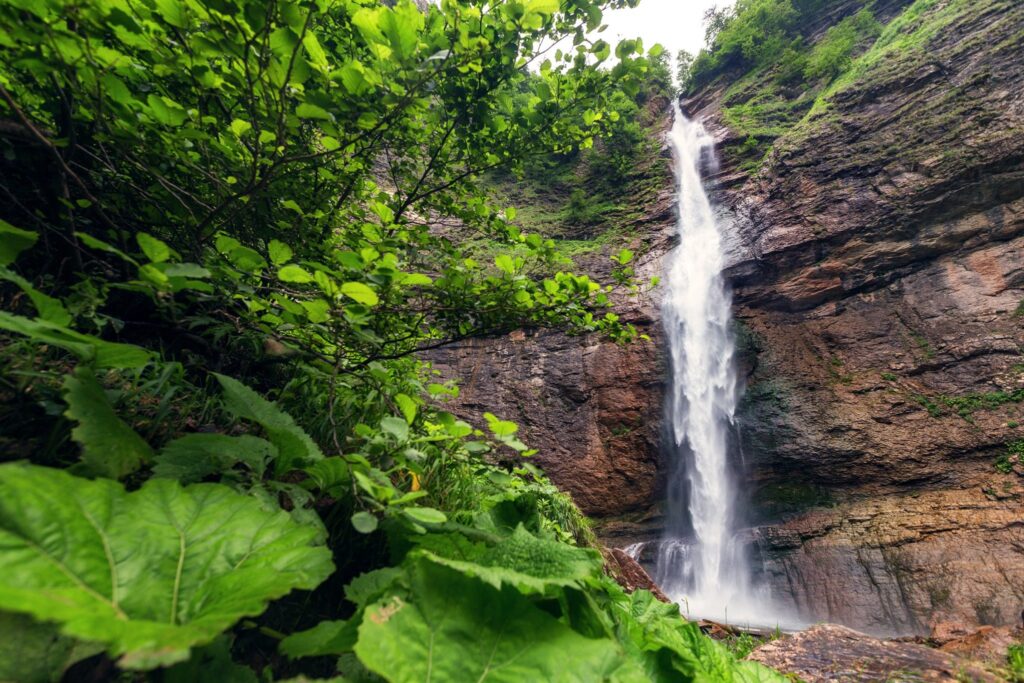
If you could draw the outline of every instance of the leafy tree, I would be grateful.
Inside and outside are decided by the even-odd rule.
[[[695,59],[695,56],[689,51],[682,49],[677,52],[676,59],[676,72],[678,83],[685,90],[689,82]]]

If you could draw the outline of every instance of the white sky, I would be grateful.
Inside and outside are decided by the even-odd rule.
[[[642,0],[637,8],[605,11],[603,22],[609,26],[600,36],[613,45],[621,38],[642,38],[645,50],[657,43],[661,43],[673,57],[679,49],[685,49],[695,54],[703,47],[704,37],[703,16],[706,10],[713,6],[725,7],[733,5],[733,0]]]

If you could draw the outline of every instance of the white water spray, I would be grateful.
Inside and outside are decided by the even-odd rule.
[[[734,358],[734,342],[731,329],[731,297],[723,281],[723,239],[701,177],[702,168],[715,169],[713,140],[700,123],[686,119],[677,105],[670,135],[677,185],[679,245],[671,255],[662,312],[671,351],[672,375],[667,406],[668,425],[676,463],[670,479],[667,536],[659,545],[656,574],[661,587],[692,616],[729,621],[764,619],[751,590],[749,567],[734,526],[735,494],[728,461],[730,429],[738,396]]]

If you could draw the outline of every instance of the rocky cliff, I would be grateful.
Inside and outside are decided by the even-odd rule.
[[[720,142],[722,170],[711,184],[732,238],[731,268],[746,393],[737,422],[754,538],[772,591],[810,620],[829,620],[876,632],[926,632],[939,621],[991,624],[1017,623],[1024,605],[1024,400],[1024,8],[1017,0],[892,0],[872,4],[884,29],[861,47],[844,73],[808,93],[791,85],[775,90],[772,69],[720,78],[683,101],[688,114],[702,118]],[[655,292],[625,301],[621,310],[651,335],[653,341],[623,348],[600,340],[519,334],[474,344],[439,357],[439,365],[464,381],[459,410],[472,417],[487,409],[521,422],[540,463],[598,523],[608,542],[620,544],[657,537],[663,464],[658,448],[664,366]],[[663,189],[640,196],[628,241],[642,253],[641,272],[657,275],[672,241],[671,181],[665,175]],[[867,3],[835,1],[808,32],[811,44]]]

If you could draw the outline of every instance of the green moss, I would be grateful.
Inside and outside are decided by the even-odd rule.
[[[911,332],[910,336],[917,347],[922,353],[925,359],[931,359],[935,357],[935,352],[929,341],[922,335],[916,332]]]
[[[895,382],[898,378],[894,373],[888,372],[881,373],[881,378],[886,381],[891,382]]]
[[[947,409],[951,410],[965,420],[972,421],[972,416],[975,412],[993,410],[1007,404],[1024,402],[1024,388],[1012,391],[982,392],[971,393],[960,396],[937,395],[931,397],[919,394],[912,395],[913,399],[925,407],[932,417],[939,417],[945,414]]]

